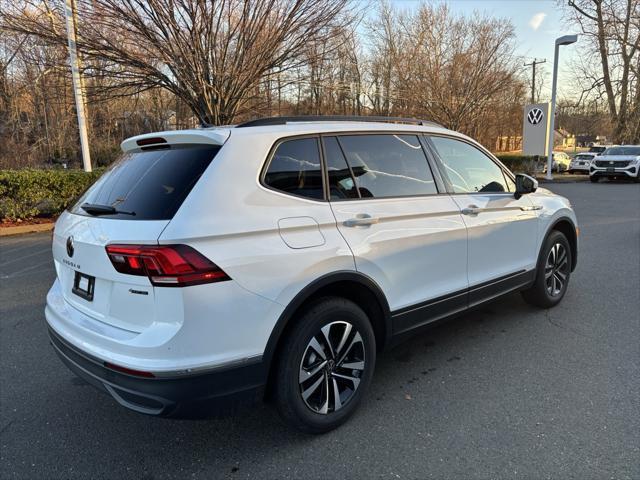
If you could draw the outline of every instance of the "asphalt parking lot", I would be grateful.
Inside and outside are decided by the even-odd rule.
[[[354,418],[338,430],[322,436],[308,436],[287,430],[268,406],[258,406],[233,417],[196,421],[157,419],[130,412],[72,375],[56,357],[47,339],[43,313],[45,295],[54,278],[48,233],[0,239],[0,478],[130,478],[143,479],[188,478],[537,478],[640,478],[640,184],[585,183],[554,185],[551,189],[571,199],[581,224],[581,246],[578,265],[563,303],[548,312],[531,308],[516,294],[433,329],[380,356],[370,394]]]

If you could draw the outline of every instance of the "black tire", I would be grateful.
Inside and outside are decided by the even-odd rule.
[[[538,259],[534,284],[528,289],[522,292],[523,297],[529,304],[543,308],[551,308],[558,304],[565,295],[571,277],[572,254],[569,242],[563,233],[555,230],[550,233],[546,239]],[[550,253],[555,249],[555,254]],[[551,268],[549,263],[554,264]],[[561,284],[560,288],[555,287]]]
[[[292,319],[295,323],[282,344],[276,364],[277,370],[274,374],[274,397],[277,410],[286,423],[304,432],[316,434],[327,432],[336,428],[346,421],[356,410],[372,379],[376,358],[376,341],[370,321],[361,308],[351,301],[337,297],[325,297],[312,304],[297,318]],[[304,374],[314,370],[323,363],[327,364],[306,380],[300,381]],[[315,339],[323,351],[319,354],[311,345]],[[341,338],[347,330],[346,324],[352,325],[344,343]],[[328,326],[329,335],[322,334],[322,328]],[[308,393],[319,380],[319,386],[310,394]],[[359,381],[346,380],[346,375]],[[362,360],[362,370],[356,369]],[[303,399],[303,391],[309,395]],[[328,411],[323,412],[325,403]],[[337,398],[334,389],[338,389]],[[326,386],[333,387],[327,390]]]
[[[597,183],[599,181],[599,177],[595,176],[590,176],[590,181],[593,183]]]

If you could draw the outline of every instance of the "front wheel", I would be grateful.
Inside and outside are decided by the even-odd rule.
[[[572,257],[570,245],[564,234],[555,230],[550,233],[545,242],[538,261],[535,281],[531,288],[522,292],[524,298],[529,304],[544,308],[549,308],[558,304],[566,293],[571,273]]]
[[[316,302],[299,317],[293,319],[296,323],[288,333],[280,352],[274,377],[276,406],[280,414],[289,425],[308,433],[324,433],[342,425],[355,411],[372,379],[376,358],[375,336],[368,317],[356,304],[343,298],[327,297]]]
[[[599,181],[599,177],[594,176],[590,176],[590,181],[593,183],[597,183]]]

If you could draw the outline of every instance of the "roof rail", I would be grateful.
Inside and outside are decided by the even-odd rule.
[[[434,126],[441,127],[443,126],[435,122],[413,118],[374,116],[351,116],[329,115],[302,115],[300,116],[288,116],[268,117],[252,120],[236,125],[236,128],[262,126],[283,125],[288,123],[319,122],[366,122],[411,124],[425,126]]]

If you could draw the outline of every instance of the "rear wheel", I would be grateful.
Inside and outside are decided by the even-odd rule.
[[[280,414],[287,423],[300,430],[310,433],[324,433],[341,425],[354,413],[372,378],[376,357],[375,337],[368,317],[355,303],[345,299],[334,297],[327,297],[318,301],[303,313],[285,339],[276,367],[277,371],[274,376],[276,405]]]
[[[525,300],[530,304],[544,308],[549,308],[558,304],[566,293],[571,273],[572,257],[569,243],[565,235],[558,231],[552,231],[546,240],[540,255],[537,266],[536,278],[532,287],[522,293]]]

